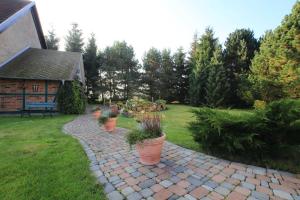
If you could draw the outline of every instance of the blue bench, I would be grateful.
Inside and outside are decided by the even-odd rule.
[[[26,102],[25,104],[25,108],[21,113],[22,117],[24,114],[24,112],[28,112],[26,113],[30,116],[32,111],[43,111],[43,117],[47,111],[48,112],[51,114],[52,117],[52,114],[56,108],[56,103],[54,102]]]

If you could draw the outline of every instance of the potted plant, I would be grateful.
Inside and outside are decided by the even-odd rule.
[[[130,146],[135,145],[138,152],[140,156],[140,162],[143,164],[148,165],[152,165],[156,164],[160,162],[161,151],[164,143],[165,137],[166,137],[162,130],[161,123],[161,119],[159,115],[157,114],[153,114],[151,115],[147,115],[142,118],[139,129],[134,130],[130,132],[127,136],[127,140],[130,145]]]
[[[99,123],[103,125],[106,131],[111,132],[115,130],[116,126],[117,119],[118,113],[116,112],[111,111],[113,110],[106,110],[106,112],[105,110],[99,119]]]
[[[101,114],[101,110],[99,106],[98,106],[93,110],[93,114],[94,118],[98,120],[100,118]]]

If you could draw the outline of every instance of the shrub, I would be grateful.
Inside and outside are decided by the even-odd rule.
[[[60,88],[58,92],[58,107],[60,111],[61,112],[65,114],[80,114],[84,113],[86,105],[86,97],[84,93],[84,90],[79,81],[75,80],[76,81],[66,81]]]
[[[266,105],[266,102],[261,100],[255,100],[253,106],[256,110],[260,110],[265,109]]]
[[[226,112],[205,108],[199,110],[194,112],[196,116],[196,121],[191,123],[190,126],[195,141],[201,144],[205,151],[219,154],[230,155],[235,155],[242,156],[253,159],[276,158],[286,158],[295,159],[299,156],[300,132],[300,102],[295,100],[280,100],[268,104],[265,109],[255,111],[254,115],[244,116],[234,116]]]
[[[160,99],[159,99],[155,101],[156,105],[158,111],[163,110],[165,110],[167,108],[166,104],[166,100]]]
[[[145,115],[142,119],[140,124],[140,128],[132,131],[127,134],[127,141],[130,145],[131,146],[138,143],[142,142],[146,139],[158,138],[158,137],[162,136],[161,119],[161,117],[157,114],[153,114],[151,115]]]

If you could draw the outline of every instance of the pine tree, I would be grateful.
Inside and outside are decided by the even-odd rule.
[[[97,50],[97,48],[95,36],[94,34],[91,34],[90,39],[89,37],[87,45],[85,48],[83,56],[84,62],[85,74],[86,78],[87,94],[89,100],[94,101],[96,100],[97,96],[96,90],[98,77],[99,73],[98,75]]]
[[[215,51],[214,55],[211,61],[211,65],[207,68],[208,70],[208,76],[206,85],[205,89],[206,95],[205,94],[206,105],[212,107],[217,107],[224,106],[227,102],[227,96],[230,89],[230,87],[225,70],[223,65],[223,61],[222,48],[220,44]]]
[[[47,48],[49,49],[58,50],[59,48],[59,41],[60,41],[58,37],[56,36],[55,31],[53,28],[52,29],[48,31],[48,33],[45,38],[46,40]]]
[[[268,31],[262,41],[259,51],[255,56],[253,60],[251,69],[252,73],[250,80],[254,80],[253,82],[256,88],[259,88],[261,99],[269,102],[283,97],[296,98],[300,98],[300,28],[299,24],[300,18],[300,2],[297,1],[292,10],[291,14],[287,15],[279,26],[273,31]]]
[[[175,74],[176,80],[174,81],[175,89],[175,96],[177,97],[176,101],[177,100],[182,103],[186,103],[188,99],[189,79],[189,75],[190,71],[189,69],[189,65],[186,60],[186,55],[184,52],[182,47],[181,46],[173,56],[175,69]]]
[[[68,34],[65,39],[66,41],[65,49],[66,51],[75,52],[83,52],[83,48],[84,44],[82,36],[82,31],[79,27],[77,23],[73,23],[72,25],[72,29],[70,30],[69,30]]]
[[[254,57],[255,51],[258,51],[259,43],[255,37],[253,32],[249,29],[238,29],[231,33],[230,33],[225,43],[224,58],[226,72],[229,79],[230,85],[230,89],[228,97],[230,104],[236,106],[240,106],[244,103],[239,95],[242,91],[239,91],[239,85],[241,84],[242,76],[248,75],[251,63],[252,58]]]
[[[168,101],[169,102],[175,100],[176,96],[175,95],[175,82],[177,81],[175,76],[173,58],[172,60],[171,51],[168,49],[163,49],[161,53],[161,69],[160,73],[161,87],[161,94],[160,98],[161,98]]]
[[[145,94],[149,96],[149,98],[154,100],[162,98],[161,97],[161,85],[162,87],[161,80],[161,76],[160,78],[161,72],[161,53],[158,49],[152,48],[145,53],[145,54],[143,58],[143,71],[144,69],[143,80],[145,89],[144,90]]]
[[[197,44],[196,49],[191,68],[190,81],[190,99],[192,104],[196,105],[205,104],[206,100],[205,99],[206,90],[205,92],[206,83],[208,76],[208,69],[207,69],[211,64],[213,56],[214,58],[214,53],[218,46],[219,46],[218,39],[214,37],[214,33],[212,29],[211,28],[207,28],[204,33],[200,38]]]

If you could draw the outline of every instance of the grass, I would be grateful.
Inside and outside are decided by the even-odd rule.
[[[74,116],[57,116],[52,118],[32,117],[28,118],[10,117],[0,117],[0,199],[15,200],[56,199],[62,200],[67,199],[80,199],[84,200],[93,199],[106,199],[101,186],[97,184],[95,179],[91,174],[89,168],[89,161],[78,141],[70,136],[62,133],[61,129],[63,125],[74,118]]]

